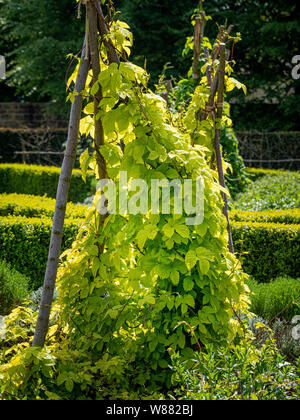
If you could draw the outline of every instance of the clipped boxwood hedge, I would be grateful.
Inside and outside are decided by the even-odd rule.
[[[53,218],[56,200],[45,196],[37,196],[21,194],[0,194],[0,216],[6,216],[13,215],[17,216],[36,217],[40,216]],[[86,213],[87,207],[82,205],[76,205],[71,202],[68,202],[66,213],[66,218],[84,218]]]
[[[289,225],[269,223],[232,222],[233,237],[236,251],[240,257],[244,270],[261,282],[267,282],[271,279],[281,276],[299,277],[300,257],[300,225]],[[47,259],[52,222],[51,218],[28,218],[20,216],[7,216],[0,220],[0,256],[13,265],[15,269],[30,277],[31,287],[35,289],[42,285]],[[63,242],[62,251],[70,247],[78,231],[82,219],[70,219],[66,219]]]
[[[0,193],[13,193],[37,195],[41,196],[46,195],[51,198],[55,198],[56,196],[58,181],[60,172],[60,168],[43,166],[18,164],[0,164]],[[69,201],[76,202],[83,202],[87,196],[91,195],[94,190],[95,180],[92,173],[88,173],[86,183],[83,181],[80,170],[73,170],[69,195]]]
[[[290,225],[270,223],[232,222],[233,238],[235,246],[235,250],[240,257],[245,272],[251,275],[261,282],[266,282],[280,276],[289,276],[295,278],[299,277],[300,259],[300,225],[294,224]]]
[[[0,254],[2,259],[8,262],[17,270],[30,279],[30,288],[37,289],[42,285],[47,261],[52,224],[51,218],[28,218],[20,216],[9,216],[0,219]],[[79,219],[66,219],[62,245],[62,251],[70,247],[79,229]]]
[[[23,194],[0,194],[0,216],[7,216],[11,215],[31,217],[45,216],[52,218],[54,213],[55,205],[55,199],[49,198],[45,196],[38,196]],[[286,210],[272,210],[260,211],[232,210],[230,213],[230,217],[231,221],[240,222],[257,222],[272,223],[295,224],[300,224],[300,209],[288,209]],[[66,218],[84,218],[88,207],[84,205],[69,202],[67,207]]]
[[[230,212],[230,218],[232,221],[243,222],[255,222],[272,223],[295,224],[300,224],[300,209],[289,209],[285,210],[275,210],[255,211],[251,211],[235,210]]]

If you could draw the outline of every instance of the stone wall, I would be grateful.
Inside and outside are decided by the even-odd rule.
[[[49,116],[45,117],[45,104],[35,103],[0,103],[0,127],[5,128],[37,128],[42,127],[59,128],[63,128],[67,127],[67,122],[61,119],[56,116]]]

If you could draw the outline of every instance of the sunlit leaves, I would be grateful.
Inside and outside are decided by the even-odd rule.
[[[91,162],[94,160],[94,157],[89,155],[88,149],[87,149],[81,154],[80,159],[80,165],[82,173],[82,177],[84,181],[85,183],[86,181],[86,177],[87,171]]]
[[[189,270],[191,270],[196,264],[198,260],[198,258],[196,252],[193,250],[189,250],[186,254],[185,258],[185,262],[188,269]]]
[[[79,130],[81,135],[90,136],[93,138],[94,137],[94,133],[95,131],[93,118],[90,116],[85,116],[87,117],[83,117],[80,122],[80,128]]]
[[[80,130],[81,134],[93,136],[94,120],[94,102],[91,97],[100,89],[102,94],[96,116],[101,122],[104,130],[105,144],[99,148],[105,160],[109,175],[116,184],[117,199],[126,196],[129,200],[138,192],[131,188],[136,180],[142,181],[150,188],[147,197],[151,198],[153,180],[171,181],[203,178],[205,210],[203,224],[195,226],[186,224],[186,214],[175,214],[174,195],[170,195],[170,212],[163,212],[160,205],[157,212],[151,208],[142,214],[134,214],[128,211],[129,205],[119,214],[109,215],[101,226],[97,205],[101,196],[98,191],[85,226],[81,231],[61,270],[60,277],[60,293],[63,311],[62,317],[69,323],[70,315],[92,339],[85,340],[76,326],[72,327],[71,342],[84,353],[104,352],[103,361],[110,376],[120,378],[120,374],[113,362],[115,357],[120,364],[120,349],[122,349],[122,360],[133,361],[142,373],[147,359],[155,373],[158,368],[165,369],[168,365],[167,345],[174,350],[182,350],[196,343],[187,326],[176,327],[183,319],[191,326],[201,342],[224,342],[235,332],[228,321],[233,314],[230,304],[241,310],[247,306],[241,298],[243,294],[243,273],[232,270],[233,260],[228,257],[226,220],[222,212],[223,204],[218,183],[218,175],[206,161],[212,157],[214,125],[210,118],[199,123],[196,114],[203,111],[210,91],[204,77],[201,85],[192,96],[188,110],[176,119],[171,116],[164,100],[149,90],[147,86],[148,74],[142,69],[122,59],[120,65],[102,62],[100,76],[95,85],[89,85]],[[108,37],[120,52],[128,54],[132,39],[127,26],[119,22],[115,22]],[[93,158],[86,150],[80,159],[84,177],[88,168],[94,168]],[[118,183],[126,170],[127,182],[122,188]],[[144,375],[140,373],[137,380],[143,383]],[[232,276],[223,275],[227,271],[233,272]],[[157,197],[162,198],[162,188]],[[223,327],[219,323],[226,319]],[[231,302],[225,306],[226,299]]]
[[[137,241],[140,248],[143,249],[146,241],[149,239],[152,240],[154,240],[158,232],[158,227],[150,224],[148,225],[146,225],[144,229],[140,231],[139,232],[137,236]]]
[[[226,88],[227,92],[229,92],[233,90],[234,88],[241,89],[242,89],[245,95],[247,94],[247,90],[246,86],[237,80],[231,77],[227,77],[229,78],[226,78]]]
[[[180,278],[180,274],[179,271],[175,270],[172,270],[170,276],[170,280],[171,278],[172,283],[174,286],[178,286]]]
[[[183,287],[186,292],[188,292],[192,290],[193,290],[194,286],[195,285],[192,277],[187,276],[187,278],[186,276],[183,282]]]
[[[188,227],[184,224],[179,224],[175,225],[175,230],[181,237],[185,238],[189,238],[190,236],[190,231]]]

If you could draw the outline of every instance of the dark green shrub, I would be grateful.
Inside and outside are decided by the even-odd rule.
[[[17,216],[36,217],[40,216],[52,218],[54,213],[55,205],[55,199],[50,198],[46,197],[20,194],[0,194],[0,216],[6,216],[13,215]],[[76,205],[69,201],[66,212],[66,218],[84,218],[87,210],[87,206]]]
[[[60,168],[43,166],[16,164],[0,164],[0,193],[10,193],[29,194],[42,196],[46,194],[49,198],[56,198],[57,186],[60,172]],[[69,201],[76,202],[83,202],[86,197],[90,195],[96,188],[93,186],[94,178],[89,172],[87,178],[87,184],[83,181],[80,170],[74,170],[72,175],[71,184],[69,195]]]
[[[29,282],[28,278],[21,274],[4,261],[0,261],[0,315],[7,315],[12,310],[14,306],[18,305],[21,301],[27,297],[29,293],[29,288],[28,286]]]
[[[277,175],[267,175],[260,178],[248,186],[246,191],[242,193],[238,196],[234,205],[235,209],[256,211],[260,211],[272,209],[283,209],[300,208],[300,173],[292,172],[289,173],[285,172],[283,173],[277,172]]]
[[[1,257],[13,265],[19,271],[30,278],[30,283],[29,285],[31,289],[37,289],[42,285],[47,261],[52,223],[51,219],[47,218],[27,218],[19,216],[10,216],[0,219],[0,251]],[[78,220],[67,219],[65,224],[62,248],[64,250],[70,247],[75,237],[78,230]]]
[[[250,311],[267,321],[273,320],[276,316],[287,321],[291,321],[294,316],[299,315],[300,311],[299,307],[300,305],[300,279],[295,279],[287,277],[281,277],[267,284],[260,284],[253,279],[249,279],[247,283],[252,293]]]
[[[235,246],[235,250],[240,257],[244,271],[262,282],[267,282],[271,279],[286,275],[295,278],[299,276],[300,256],[300,225],[291,225],[267,223],[232,222],[233,232],[233,238]]]

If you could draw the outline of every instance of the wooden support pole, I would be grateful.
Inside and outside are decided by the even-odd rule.
[[[216,128],[215,137],[215,149],[217,165],[219,180],[220,185],[224,188],[226,188],[226,184],[225,179],[223,168],[221,148],[220,143],[220,135],[221,131],[220,126],[223,114],[224,100],[224,89],[225,77],[226,55],[226,46],[223,42],[220,45],[220,65],[218,73],[218,86],[217,109],[217,115],[216,115],[218,127]],[[229,238],[229,242],[228,246],[231,253],[234,253],[234,248],[230,223],[228,209],[228,204],[227,195],[222,192],[224,204],[223,212],[227,220],[227,226]]]
[[[97,8],[95,7],[97,2],[90,0],[86,5],[86,10],[88,22],[88,35],[90,52],[92,69],[93,77],[93,85],[97,82],[101,71],[100,65],[100,61],[98,39],[98,27]],[[101,153],[100,149],[104,144],[104,132],[102,122],[97,116],[102,96],[102,89],[100,83],[98,89],[94,96],[94,117],[95,135],[94,140],[96,152],[96,158],[98,169],[98,173],[99,179],[106,179],[107,177],[106,163]]]
[[[194,38],[194,50],[193,71],[193,77],[194,81],[198,83],[200,81],[201,77],[199,70],[200,49],[203,39],[204,35],[205,23],[206,23],[205,19],[205,15],[202,11],[201,16],[197,16],[195,19]]]
[[[212,54],[212,60],[214,61],[217,57],[219,53],[220,49],[220,44],[223,43],[224,37],[225,28],[222,24],[219,29],[219,32],[216,40],[214,46]]]
[[[200,36],[201,24],[200,17],[196,17],[195,21],[194,36],[194,49],[193,70],[193,78],[195,82],[199,81],[201,76],[198,69],[200,53]]]
[[[86,5],[87,18],[89,23],[89,34],[88,32],[91,59],[93,78],[93,85],[98,81],[101,72],[100,59],[98,36],[98,29],[101,35],[106,34],[107,29],[100,3],[96,0],[90,0]],[[102,97],[102,88],[99,82],[98,90],[94,96],[94,122],[95,132],[94,141],[96,153],[97,170],[99,179],[103,181],[108,179],[107,166],[105,159],[101,152],[101,148],[105,143],[105,139],[103,126],[101,118],[97,118]],[[106,46],[108,59],[110,63],[115,62],[119,64],[119,59],[115,50],[112,44],[108,42]],[[107,214],[101,214],[99,221],[99,228],[103,226],[107,216]],[[97,244],[99,251],[99,256],[103,253],[105,245],[105,238],[101,244]],[[107,202],[106,200],[103,207],[107,208]]]
[[[79,69],[75,86],[75,91],[79,93],[75,98],[71,108],[67,144],[58,184],[57,194],[49,251],[42,296],[38,318],[32,346],[43,347],[45,343],[46,337],[48,331],[50,315],[59,262],[63,232],[64,222],[72,172],[75,163],[79,133],[79,129],[82,107],[83,97],[81,93],[85,88],[89,67],[89,60],[85,60],[86,46],[84,45]]]
[[[205,110],[201,113],[200,118],[201,122],[202,121],[206,120],[209,114],[215,111],[215,97],[217,93],[218,88],[219,78],[218,73],[217,73],[214,78],[210,88],[210,94]]]
[[[101,5],[101,3],[97,0],[95,4],[96,10],[97,8],[98,18],[98,22],[97,22],[100,35],[102,36],[103,42],[107,50],[107,54],[109,63],[115,63],[120,64],[120,61],[117,53],[110,39],[109,39],[104,35],[108,35],[109,31],[105,20]]]

